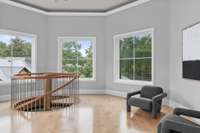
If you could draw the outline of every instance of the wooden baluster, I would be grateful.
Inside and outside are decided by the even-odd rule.
[[[44,98],[44,110],[46,111],[50,110],[51,100],[51,95],[46,95]],[[52,79],[51,78],[47,78],[45,82],[45,87],[44,94],[46,94],[52,90]]]
[[[36,90],[40,87],[38,86],[39,84],[39,80],[36,79],[35,82],[35,86],[34,84],[35,88],[35,90],[34,88],[35,92],[34,96],[37,97],[37,91],[39,90]],[[35,106],[34,107],[35,113],[37,110],[37,105],[38,107],[37,102],[38,101],[35,101]]]
[[[30,89],[31,87],[30,91],[31,95],[30,97],[32,100],[33,96],[33,82],[31,78],[30,80],[31,84],[30,82],[31,86]],[[31,107],[30,105],[31,111],[32,113],[33,103],[34,102],[31,102]]]
[[[38,100],[39,104],[39,110],[43,109],[44,111],[44,104],[43,103],[44,99],[42,98]],[[41,96],[42,90],[39,90],[38,95],[39,96]],[[44,83],[43,84],[44,80],[43,80],[42,79],[40,83],[42,82],[43,85]],[[40,84],[40,85],[41,85],[42,84]]]

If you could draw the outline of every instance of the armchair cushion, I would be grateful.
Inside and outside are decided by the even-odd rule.
[[[139,107],[146,110],[151,110],[152,106],[152,100],[147,98],[139,97],[131,97],[128,101],[128,105],[131,105]]]
[[[141,93],[141,97],[150,98],[151,99],[155,96],[161,93],[163,93],[163,89],[159,87],[155,86],[144,86],[143,88],[142,86]]]

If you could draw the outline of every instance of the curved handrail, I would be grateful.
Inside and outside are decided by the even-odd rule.
[[[22,80],[25,79],[23,80],[28,79],[40,79],[55,78],[75,78],[79,77],[79,74],[77,73],[53,73],[47,72],[49,73],[33,73],[19,74],[15,74],[12,78],[12,80],[16,80],[18,79]]]
[[[63,85],[59,87],[58,88],[51,91],[42,95],[35,98],[30,101],[27,102],[16,107],[16,109],[18,109],[23,108],[23,107],[35,102],[43,98],[48,95],[52,95],[51,94],[60,90],[68,85],[74,81],[76,79],[73,79],[67,82]]]

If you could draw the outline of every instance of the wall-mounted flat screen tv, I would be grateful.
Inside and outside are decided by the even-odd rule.
[[[183,70],[183,78],[198,80],[200,80],[200,23],[194,25],[184,29],[183,32],[183,64],[182,62]]]

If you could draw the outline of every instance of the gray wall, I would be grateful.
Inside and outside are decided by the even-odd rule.
[[[105,59],[104,52],[105,47],[104,49],[105,42],[104,38],[105,28],[105,18],[103,17],[49,17],[48,20],[48,47],[49,45],[48,54],[48,60],[49,58],[48,66],[48,70],[51,71],[57,71],[57,62],[58,58],[57,54],[58,50],[57,51],[58,42],[57,37],[62,36],[96,36],[97,40],[96,45],[96,81],[80,81],[80,89],[90,89],[88,90],[97,89],[101,90],[105,88],[104,84],[105,80],[104,75],[105,71],[104,62],[105,64],[104,57]]]
[[[199,9],[200,1],[198,0],[171,0],[171,7],[170,12],[171,10],[170,17],[171,15],[170,30],[171,39],[170,48],[170,90],[171,98],[170,98],[172,101],[187,107],[192,108],[199,109],[200,111],[200,83],[199,81],[183,79],[182,76],[182,29],[183,29],[198,22],[200,22],[200,7]]]
[[[47,17],[39,14],[22,9],[10,6],[0,3],[0,29],[14,30],[15,31],[29,33],[37,35],[37,59],[37,69],[39,72],[47,70],[46,69],[47,63],[46,56],[45,52],[43,50],[47,48],[47,38],[46,34],[47,22]],[[0,88],[0,95],[5,95],[9,94],[10,88],[8,85],[2,85],[1,83]]]
[[[154,81],[155,85],[162,86],[167,92],[169,89],[169,2],[165,0],[151,0],[153,1],[129,9],[115,14],[107,17],[106,20],[106,64],[106,89],[110,90],[127,91],[135,90],[140,88],[142,86],[136,85],[128,85],[116,83],[113,83],[114,79],[113,77],[114,49],[113,36],[117,34],[131,32],[148,28],[154,28],[154,55],[154,75],[155,79]]]

